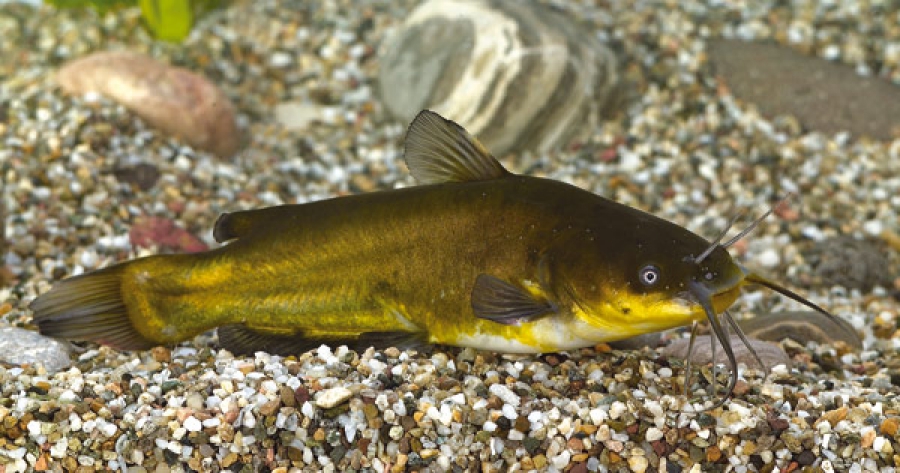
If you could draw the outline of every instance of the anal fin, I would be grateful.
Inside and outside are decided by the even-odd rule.
[[[354,350],[361,351],[371,347],[381,349],[393,346],[402,349],[414,348],[428,344],[423,333],[402,331],[368,332],[356,334],[318,334],[312,335],[299,331],[292,334],[274,333],[251,329],[243,325],[229,325],[218,327],[219,346],[237,354],[251,354],[259,351],[286,356],[297,355],[316,348],[323,344],[335,346],[345,345]]]

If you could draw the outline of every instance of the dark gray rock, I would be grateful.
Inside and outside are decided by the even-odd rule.
[[[808,129],[829,133],[848,131],[857,136],[867,136],[881,140],[891,140],[898,135],[900,124],[900,88],[885,80],[857,75],[851,67],[802,54],[787,47],[774,44],[747,42],[735,40],[717,39],[708,44],[709,59],[716,74],[720,76],[735,97],[756,106],[763,115],[771,119],[780,115],[793,115]]]
[[[871,291],[874,286],[891,287],[893,279],[890,268],[888,255],[875,244],[866,240],[860,240],[847,236],[840,236],[817,242],[805,255],[812,266],[815,278],[813,282],[817,284],[830,286],[837,285],[852,289],[858,289],[864,293]]]
[[[536,3],[513,0],[433,0],[423,4],[413,11],[399,30],[386,43],[380,55],[380,90],[385,106],[399,120],[408,124],[421,109],[431,109],[456,122],[483,141],[487,148],[499,156],[510,151],[529,149],[541,151],[561,146],[591,131],[596,126],[619,81],[618,61],[611,50],[596,40],[594,34],[558,11]]]
[[[36,332],[14,327],[0,327],[0,362],[13,365],[43,365],[47,372],[52,373],[62,370],[71,365],[71,352],[69,344],[43,336]]]

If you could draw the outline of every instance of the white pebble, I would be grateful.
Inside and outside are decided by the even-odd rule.
[[[659,428],[655,427],[649,427],[646,432],[646,440],[649,442],[653,442],[659,440],[663,437],[663,432]]]
[[[776,250],[772,248],[767,248],[761,253],[757,257],[758,264],[763,267],[768,268],[773,268],[777,266],[780,262],[780,256]]]
[[[306,401],[301,408],[301,412],[305,417],[309,418],[313,418],[315,413],[315,409],[309,401]]]
[[[571,458],[571,454],[568,450],[564,450],[564,451],[552,459],[551,463],[555,468],[559,470],[563,470],[569,463]]]
[[[117,432],[118,428],[116,424],[109,422],[105,422],[100,426],[100,430],[103,435],[108,438],[113,436]]]
[[[518,418],[518,414],[513,406],[509,404],[504,404],[502,407],[502,412],[505,417],[511,420],[515,420]]]
[[[189,416],[189,417],[185,419],[183,423],[183,427],[189,432],[197,432],[203,429],[203,424],[197,418],[193,416]]]
[[[602,409],[598,408],[594,408],[589,411],[589,414],[592,424],[597,425],[602,425],[607,418],[607,412]],[[531,420],[531,416],[529,416],[529,420]]]
[[[490,386],[489,391],[491,394],[495,395],[501,399],[505,404],[510,404],[514,407],[519,407],[520,403],[520,397],[507,387],[507,386],[499,384],[494,384]]]
[[[36,420],[30,420],[27,425],[27,429],[32,439],[36,439],[37,437],[41,435],[41,422]]]
[[[884,229],[884,226],[882,222],[878,220],[868,220],[863,225],[864,230],[871,236],[878,237],[881,235]]]
[[[620,401],[614,401],[610,406],[609,411],[609,415],[611,419],[617,419],[623,414],[627,411],[626,405]]]
[[[221,420],[217,417],[211,417],[213,418],[206,419],[202,422],[202,426],[205,428],[213,428],[217,427],[221,424]]]
[[[497,424],[492,421],[486,421],[483,425],[483,430],[487,431],[488,432],[494,432],[497,428]]]

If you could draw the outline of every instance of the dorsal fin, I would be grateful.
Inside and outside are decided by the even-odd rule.
[[[238,211],[240,212],[226,213],[221,214],[214,224],[213,231],[213,236],[216,242],[222,243],[231,240],[244,236],[252,230],[253,226],[253,219],[247,218],[247,211]]]
[[[510,174],[488,151],[480,142],[459,125],[429,110],[422,110],[409,126],[406,140],[405,159],[411,173],[418,183],[423,184],[488,180],[505,177]]]

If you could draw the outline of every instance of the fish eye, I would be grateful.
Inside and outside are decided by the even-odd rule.
[[[659,282],[660,276],[660,272],[659,268],[652,264],[644,267],[639,271],[639,279],[641,283],[647,286],[652,286]]]

